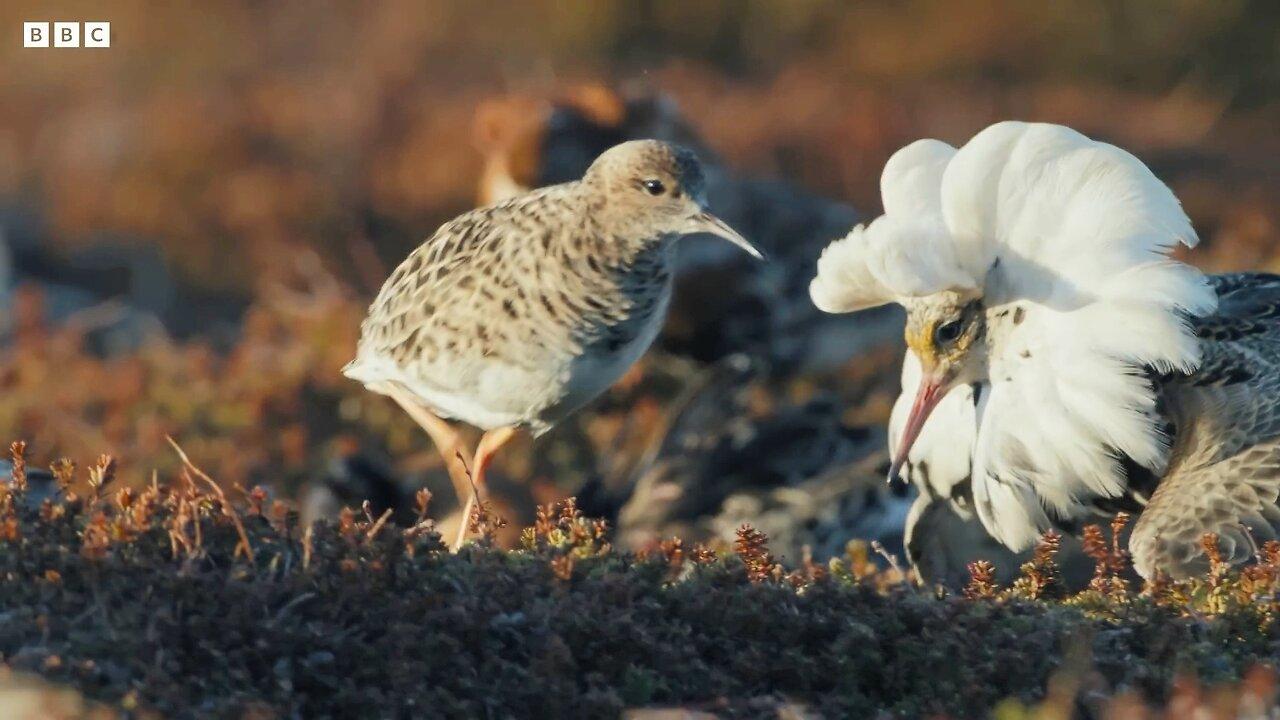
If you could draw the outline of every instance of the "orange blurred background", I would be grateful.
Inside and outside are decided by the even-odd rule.
[[[623,121],[623,98],[637,94],[667,99],[692,132],[736,174],[783,179],[808,193],[847,202],[865,216],[877,213],[879,168],[898,146],[927,135],[958,144],[994,120],[1013,118],[1061,122],[1134,151],[1179,193],[1205,243],[1193,259],[1207,269],[1280,269],[1280,3],[1244,0],[907,1],[561,2],[106,3],[69,1],[4,3],[0,18],[0,225],[14,267],[4,295],[9,319],[0,361],[0,437],[29,439],[37,460],[115,452],[139,478],[177,463],[163,437],[172,433],[210,473],[231,484],[269,483],[291,493],[336,454],[373,444],[404,472],[433,468],[434,460],[413,425],[336,374],[350,355],[361,312],[385,273],[442,221],[475,204],[497,162],[519,182],[537,182],[538,138],[553,106],[570,106],[603,128]],[[605,472],[595,455],[641,453],[669,392],[637,397],[625,388],[535,456],[527,445],[506,461],[512,473],[545,477],[513,494],[542,501],[579,483],[555,474]],[[19,36],[23,20],[110,21],[110,49],[23,49]],[[852,423],[881,423],[896,390],[891,351],[841,371],[862,383],[846,415]],[[796,376],[770,392],[803,399],[819,381]],[[126,334],[94,335],[140,307],[148,313]]]

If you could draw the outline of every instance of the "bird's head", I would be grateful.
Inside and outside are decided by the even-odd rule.
[[[693,152],[683,147],[655,140],[638,140],[619,144],[602,153],[587,170],[582,182],[601,193],[603,204],[601,211],[609,216],[611,224],[635,227],[638,235],[649,237],[672,237],[689,234],[708,233],[727,239],[757,258],[764,257],[756,247],[707,209],[705,195],[705,176],[700,162]]]
[[[890,480],[895,479],[929,416],[941,400],[955,387],[984,380],[987,374],[986,322],[982,299],[972,292],[945,291],[904,301],[908,314],[905,330],[906,344],[919,360],[922,372],[919,387],[891,465]]]

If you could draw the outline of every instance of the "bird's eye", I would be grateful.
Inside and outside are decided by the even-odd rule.
[[[665,192],[665,186],[661,181],[654,179],[642,181],[643,188],[652,196],[658,196]]]
[[[955,320],[938,325],[935,331],[935,340],[938,345],[944,345],[952,343],[960,336],[962,329],[962,324],[960,320]]]

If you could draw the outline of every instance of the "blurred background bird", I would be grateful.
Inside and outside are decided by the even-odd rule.
[[[1280,485],[1280,277],[1255,273],[1209,277],[1167,256],[1178,243],[1193,246],[1198,239],[1174,194],[1131,154],[1060,126],[1007,122],[985,129],[959,150],[935,140],[918,141],[892,156],[881,177],[885,214],[827,248],[810,289],[816,305],[833,313],[893,302],[908,309],[903,390],[891,421],[892,479],[905,470],[926,496],[947,498],[958,513],[975,514],[990,535],[1015,551],[1026,550],[1047,529],[1079,530],[1080,524],[1124,510],[1141,513],[1128,543],[1139,574],[1185,576],[1207,565],[1201,540],[1206,532],[1219,535],[1223,557],[1240,562],[1256,553],[1256,539],[1275,538]]]
[[[745,355],[730,356],[692,383],[686,395],[676,405],[662,436],[622,487],[623,504],[615,511],[619,542],[637,548],[671,537],[731,540],[739,526],[748,523],[770,536],[772,552],[797,563],[806,553],[823,560],[841,555],[850,540],[877,541],[894,553],[901,552],[902,524],[910,501],[906,486],[886,487],[883,481],[883,431],[844,422],[839,402],[832,396],[817,395],[802,403],[789,402],[765,408],[753,407],[765,392],[760,366]]]

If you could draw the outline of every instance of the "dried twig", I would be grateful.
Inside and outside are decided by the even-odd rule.
[[[247,533],[238,514],[228,500],[223,490],[215,481],[193,464],[187,455],[171,436],[166,435],[167,440],[191,473],[208,484],[217,495],[224,513],[231,519],[240,538],[240,543],[237,547],[237,554],[241,546],[251,564],[255,561],[255,555]],[[200,526],[197,521],[197,532]]]
[[[303,569],[308,571],[313,553],[313,525],[308,523],[303,535]]]
[[[871,546],[872,550],[885,559],[893,570],[900,573],[902,572],[897,557],[888,551],[879,540],[871,540]]]
[[[394,511],[389,507],[376,521],[369,530],[366,535],[366,541],[372,541],[383,527],[392,515]]]

